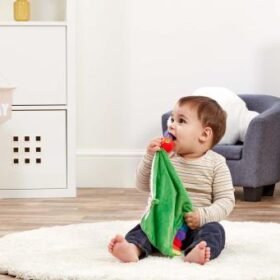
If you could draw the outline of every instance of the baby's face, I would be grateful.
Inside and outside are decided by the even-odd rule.
[[[197,115],[196,107],[192,106],[189,104],[185,104],[181,106],[176,104],[173,111],[171,115],[171,121],[169,127],[168,125],[168,130],[174,137],[175,146],[175,150],[178,154],[182,154],[191,153],[199,151],[200,145],[200,138],[203,133],[204,129]]]

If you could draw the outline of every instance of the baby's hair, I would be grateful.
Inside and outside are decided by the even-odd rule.
[[[216,101],[208,97],[202,96],[187,96],[179,99],[178,104],[180,106],[187,104],[194,107],[197,111],[198,118],[204,127],[211,127],[213,132],[213,138],[211,148],[217,144],[220,141],[224,134],[226,129],[226,120],[227,114]]]

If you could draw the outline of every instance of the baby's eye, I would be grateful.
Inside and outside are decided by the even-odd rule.
[[[179,121],[179,123],[186,123],[186,121],[184,119],[180,118]]]
[[[172,116],[170,119],[171,124],[172,123],[174,122],[174,118]]]

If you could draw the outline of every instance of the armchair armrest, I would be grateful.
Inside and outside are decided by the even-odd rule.
[[[243,156],[244,163],[248,172],[245,176],[255,176],[255,185],[263,185],[277,182],[280,178],[280,106],[280,102],[276,102],[271,108],[265,111],[251,121],[246,134],[244,143]]]

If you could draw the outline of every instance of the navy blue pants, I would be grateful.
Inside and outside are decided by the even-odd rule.
[[[186,255],[201,241],[206,241],[207,245],[211,250],[211,255],[210,259],[213,259],[219,256],[225,245],[225,233],[224,229],[220,223],[216,222],[211,222],[205,224],[200,228],[193,230],[189,229],[187,233],[186,239],[182,243],[182,251],[184,251],[184,255]],[[131,230],[126,234],[125,239],[129,242],[135,244],[141,251],[140,259],[144,258],[153,253],[159,252],[150,242],[146,235],[142,230],[139,224]]]

